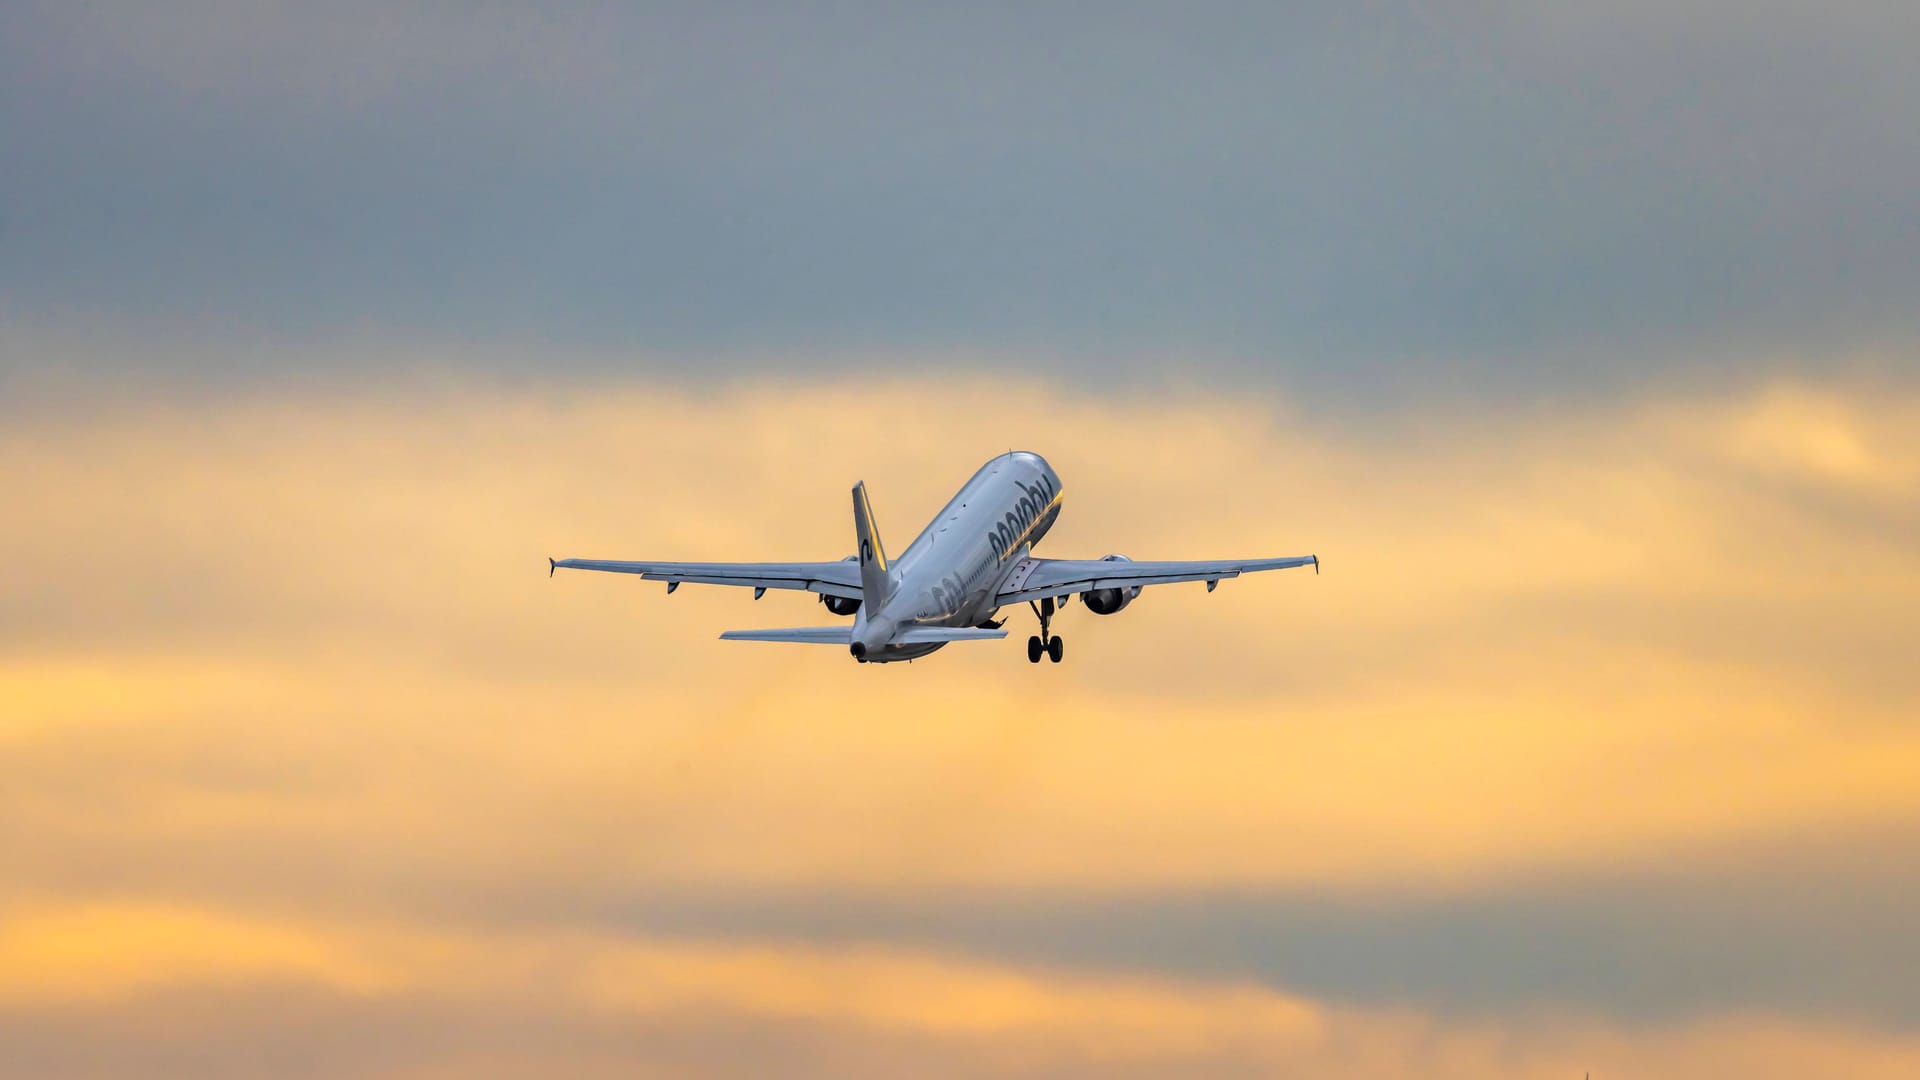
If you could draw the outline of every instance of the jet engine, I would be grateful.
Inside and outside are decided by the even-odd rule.
[[[1140,595],[1141,586],[1093,589],[1082,594],[1083,603],[1090,611],[1100,615],[1111,615],[1123,609]],[[1114,562],[1131,562],[1128,557],[1117,554],[1110,554],[1103,557],[1101,561]]]
[[[830,612],[837,616],[853,616],[859,609],[862,602],[860,598],[847,598],[822,594],[820,599]],[[842,562],[856,562],[858,557],[851,555],[844,558]]]

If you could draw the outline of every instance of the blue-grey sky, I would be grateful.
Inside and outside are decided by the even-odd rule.
[[[104,331],[205,342],[404,338],[455,347],[510,341],[562,368],[836,366],[961,352],[1073,372],[1196,364],[1364,394],[1383,385],[1585,387],[1655,371],[1897,363],[1920,330],[1920,77],[1910,59],[1920,16],[1906,3],[1533,5],[810,5],[112,5],[15,2],[0,13],[0,315],[41,332]],[[205,365],[274,365],[208,348]],[[474,367],[534,366],[476,349]]]

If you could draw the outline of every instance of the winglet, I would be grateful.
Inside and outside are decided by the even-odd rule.
[[[548,557],[549,567],[549,573],[550,579],[554,574],[556,565],[556,561],[552,557]]]
[[[1312,558],[1316,574],[1316,577],[1320,572],[1320,562],[1317,555],[1313,555]]]

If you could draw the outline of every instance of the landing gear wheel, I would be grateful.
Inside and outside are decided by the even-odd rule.
[[[1053,663],[1059,663],[1063,654],[1063,646],[1060,638],[1051,634],[1050,629],[1051,620],[1056,610],[1056,600],[1052,597],[1045,597],[1037,603],[1029,602],[1039,620],[1040,634],[1029,639],[1028,656],[1030,663],[1038,663],[1043,652]]]

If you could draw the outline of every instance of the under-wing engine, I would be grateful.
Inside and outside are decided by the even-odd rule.
[[[857,613],[862,603],[861,599],[857,597],[843,597],[823,594],[820,598],[822,602],[832,614],[839,616],[851,616]],[[842,562],[852,563],[857,561],[858,556],[851,555],[844,558]]]
[[[1082,594],[1083,602],[1090,611],[1100,615],[1110,615],[1118,612],[1130,604],[1141,592],[1141,586],[1093,589]],[[1114,562],[1132,562],[1127,556],[1116,554],[1110,554],[1103,557],[1101,561]]]

